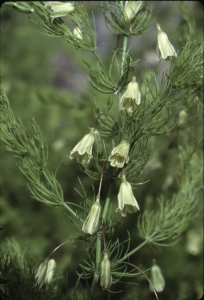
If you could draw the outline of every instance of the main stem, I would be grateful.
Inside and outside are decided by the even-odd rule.
[[[101,257],[101,241],[102,233],[100,232],[99,231],[97,235],[96,246],[96,257],[95,270],[92,282],[91,291],[91,295],[93,300],[94,299],[94,295],[96,283],[98,282],[99,276],[100,267]],[[110,201],[110,196],[112,188],[112,184],[114,184],[111,182],[109,187],[107,196],[105,201],[104,210],[103,208],[102,218],[104,222],[106,220],[109,207]]]
[[[126,55],[127,47],[128,36],[124,35],[123,38],[123,44],[122,53],[121,68],[121,73],[120,75],[122,76],[124,69],[125,59]]]
[[[124,35],[123,38],[123,46],[122,51],[121,66],[121,70],[120,75],[121,77],[124,71],[124,69],[126,54],[127,48],[128,36]],[[122,121],[121,114],[122,116],[120,109],[118,115],[119,120],[118,120],[122,128]],[[119,130],[118,139],[118,144],[121,140],[121,133]],[[121,91],[118,94],[119,98],[119,102],[120,104],[120,100],[122,96],[122,92]]]

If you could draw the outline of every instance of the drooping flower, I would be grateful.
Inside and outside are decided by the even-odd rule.
[[[124,9],[127,16],[130,21],[134,18],[137,13],[141,8],[143,4],[143,1],[126,1],[125,5],[125,9]]]
[[[87,234],[93,235],[98,228],[100,216],[101,211],[100,198],[100,197],[101,196],[97,195],[95,203],[92,206],[90,212],[87,217],[83,224],[82,231]]]
[[[108,257],[108,253],[105,252],[104,255],[102,262],[101,260],[100,275],[100,284],[103,290],[104,290],[108,289],[111,285],[112,284],[111,267],[110,261]]]
[[[177,54],[173,46],[170,42],[167,35],[161,29],[158,23],[157,25],[158,33],[157,38],[158,44],[157,48],[158,54],[158,60],[159,62],[161,58],[166,59],[169,57],[173,56],[177,57]]]
[[[118,207],[116,211],[117,212],[121,212],[121,216],[125,217],[127,213],[133,213],[138,211],[136,210],[140,210],[139,206],[136,199],[133,194],[131,185],[126,179],[125,175],[123,174],[121,178],[122,182],[121,183],[119,192],[118,197]]]
[[[70,13],[72,13],[75,9],[74,5],[72,3],[68,2],[52,1],[48,1],[45,5],[45,7],[49,9],[51,12],[50,16],[52,19],[53,22],[54,18],[63,17],[69,14]]]
[[[128,113],[132,113],[141,102],[141,94],[140,92],[138,83],[136,81],[136,77],[134,76],[131,83],[128,84],[126,92],[122,95],[119,105],[119,109],[122,110],[126,109]]]
[[[110,156],[109,156],[108,160],[112,163],[109,164],[114,167],[121,168],[123,167],[125,163],[128,163],[129,159],[129,155],[128,157],[130,145],[127,141],[122,140],[124,141],[119,142],[121,143],[113,149]]]
[[[165,286],[165,280],[162,274],[160,267],[159,267],[155,262],[151,269],[151,275],[150,280],[156,291],[157,292],[162,292],[164,290]],[[151,284],[150,286],[150,290],[153,291]]]
[[[70,159],[76,158],[76,159],[79,164],[86,165],[88,164],[93,156],[92,154],[92,150],[94,142],[94,133],[93,135],[94,128],[91,128],[91,129],[90,133],[85,135],[82,140],[78,143],[70,153]]]

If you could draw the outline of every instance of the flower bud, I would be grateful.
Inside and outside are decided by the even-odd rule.
[[[93,132],[94,136],[94,147],[95,151],[99,154],[102,154],[103,150],[102,144],[99,132],[95,129]]]
[[[161,270],[158,265],[154,264],[151,269],[151,275],[150,280],[156,291],[157,292],[162,292],[164,290],[165,286],[165,280],[161,272]],[[153,291],[151,284],[150,286],[150,290]]]
[[[130,21],[134,18],[137,13],[141,8],[143,4],[143,1],[126,1],[125,6],[125,12],[127,16]]]
[[[163,32],[160,27],[159,24],[157,24],[158,34],[157,38],[158,42],[158,48],[157,46],[158,56],[158,62],[161,58],[166,59],[170,56],[174,56],[177,57],[176,51],[175,50],[173,46],[170,42],[166,34],[166,33]]]
[[[73,31],[73,33],[77,38],[82,40],[83,38],[81,30],[77,27],[75,27]]]
[[[93,235],[98,228],[100,215],[101,209],[100,201],[100,197],[101,196],[97,195],[95,203],[92,206],[90,212],[87,217],[83,224],[82,231],[87,234]]]
[[[104,253],[104,255],[103,259],[101,263],[100,272],[100,284],[103,290],[104,290],[108,289],[111,285],[112,284],[111,267],[110,261],[108,257],[108,253]]]
[[[183,128],[185,125],[187,121],[188,115],[185,110],[181,110],[178,117],[178,126],[179,128]]]
[[[108,160],[112,163],[109,164],[114,167],[121,168],[123,167],[125,163],[128,163],[129,159],[129,155],[128,157],[130,145],[127,141],[121,141],[120,144],[113,149],[110,156],[109,156]]]
[[[43,285],[47,270],[48,266],[48,258],[46,258],[44,262],[41,264],[40,265],[35,276],[36,284],[37,285],[38,285],[40,289]]]
[[[52,281],[53,280],[54,272],[56,268],[56,263],[54,259],[50,259],[48,263],[48,265],[45,278],[44,281],[45,285],[48,286],[49,286],[49,285]]]
[[[118,196],[118,207],[116,211],[117,212],[121,212],[121,216],[125,217],[127,213],[132,213],[136,212],[140,209],[136,199],[133,194],[131,185],[126,179],[125,175],[123,174],[121,179],[122,179]]]
[[[122,110],[126,109],[128,113],[133,113],[133,112],[140,103],[141,101],[141,93],[140,93],[138,84],[136,81],[136,77],[134,76],[131,83],[128,84],[126,92],[122,95],[119,105],[119,109]]]

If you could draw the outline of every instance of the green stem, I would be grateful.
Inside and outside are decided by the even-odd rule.
[[[101,257],[101,232],[97,234],[96,247],[96,259],[95,270],[92,282],[91,291],[92,298],[94,299],[94,293],[96,284],[98,281],[99,277],[99,273]]]
[[[126,55],[127,47],[128,36],[124,35],[123,40],[123,45],[122,54],[121,69],[121,76],[122,76],[124,69],[125,59]]]
[[[157,232],[154,232],[151,236],[142,243],[137,247],[130,252],[125,255],[121,259],[116,262],[119,263],[120,263],[127,259],[129,257],[140,249],[145,245],[155,236]]]
[[[113,184],[113,182],[111,182],[109,188],[108,193],[106,198],[105,203],[103,210],[102,217],[103,221],[105,221],[107,217],[107,215],[109,208],[110,200],[110,196]]]
[[[123,75],[125,62],[127,48],[128,36],[124,35],[123,38],[123,47],[122,51],[121,68],[121,75],[120,73],[121,77]],[[121,124],[120,123],[120,127],[122,127],[122,119],[121,117],[122,113],[123,112],[119,111],[118,116],[119,116],[119,120]],[[118,143],[120,142],[121,138],[121,132],[119,131],[118,139]],[[119,98],[119,102],[120,104],[120,100],[122,96],[122,92],[121,91],[118,94]],[[119,90],[121,90],[120,88],[119,86]]]
[[[95,270],[92,282],[91,291],[91,295],[94,300],[94,294],[96,283],[98,282],[99,276],[100,267],[101,257],[101,237],[102,235],[100,231],[97,235],[96,246],[96,261]],[[102,218],[104,221],[106,220],[109,207],[110,201],[110,196],[112,188],[113,183],[111,182],[109,187],[107,197],[106,196],[105,204],[103,209]]]

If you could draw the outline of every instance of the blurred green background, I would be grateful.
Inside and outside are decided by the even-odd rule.
[[[57,178],[63,189],[65,200],[77,203],[82,201],[74,188],[80,189],[78,180],[79,176],[87,192],[89,199],[93,200],[92,182],[82,171],[75,161],[69,160],[69,153],[80,139],[87,133],[94,120],[94,99],[98,102],[101,107],[105,106],[108,97],[95,92],[87,80],[87,68],[83,61],[87,59],[90,64],[96,63],[90,53],[77,51],[63,39],[50,37],[41,33],[41,27],[32,22],[33,16],[20,13],[10,7],[2,7],[1,12],[1,61],[2,87],[7,95],[16,118],[20,117],[27,131],[31,130],[30,122],[33,116],[39,125],[49,147],[49,167],[54,173],[57,169]],[[73,229],[66,212],[63,208],[49,208],[31,198],[26,186],[27,182],[16,165],[13,154],[6,152],[1,144],[1,242],[14,238],[22,246],[22,251],[26,249],[26,258],[35,261],[37,266],[58,245],[71,237]],[[166,280],[166,288],[159,296],[160,300],[164,299],[173,300],[199,299],[203,293],[202,220],[201,216],[191,222],[178,243],[172,248],[153,249],[147,245],[131,257],[131,262],[139,266],[144,270],[151,266],[153,258],[156,258]],[[154,207],[157,197],[162,194],[170,198],[178,188],[176,181],[177,173],[177,164],[176,155],[179,145],[184,145],[195,143],[202,137],[202,112],[189,105],[174,108],[174,118],[178,117],[180,110],[185,108],[189,116],[187,124],[181,129],[176,128],[165,136],[150,139],[149,147],[155,149],[152,153],[142,176],[137,182],[150,180],[147,184],[140,186],[134,191],[142,211],[149,207]],[[190,20],[181,19],[178,2],[157,2],[151,1],[149,5],[155,8],[154,12],[162,28],[171,38],[172,43],[176,41],[175,31],[189,30],[188,20],[192,23],[192,38],[198,39],[202,38],[202,8],[200,2],[187,2],[186,9]],[[135,38],[132,50],[135,59],[141,59],[138,64],[137,75],[141,88],[145,88],[142,81],[149,71],[155,71],[161,79],[159,72],[169,67],[169,62],[162,62],[158,67],[156,52],[156,31],[154,27],[147,36]],[[58,280],[59,288],[64,292],[73,288],[77,277],[78,264],[82,262],[85,251],[83,243],[75,242],[75,246],[69,243],[55,253],[53,258],[56,259],[60,275]],[[97,7],[89,7],[89,12],[93,10],[96,19],[97,41],[98,50],[102,55],[108,67],[110,60],[110,54],[116,46],[117,38],[106,29],[104,21],[100,11]],[[110,299],[155,299],[154,295],[150,293],[148,283],[142,275],[134,279],[139,285],[126,285],[116,284],[110,288],[116,291],[123,289],[121,295],[113,294]],[[127,237],[127,229],[132,234],[132,248],[142,242],[137,233],[136,221],[137,215],[129,215],[120,226],[118,235],[121,241]],[[113,212],[117,206],[118,183],[112,192]],[[107,299],[107,292],[102,291],[99,286],[97,293],[97,299]],[[185,42],[183,37],[175,44],[176,49],[181,49]],[[69,16],[63,19],[66,23],[70,24]],[[119,215],[114,215],[114,222],[119,220]],[[98,181],[93,183],[97,192]],[[110,96],[117,103],[117,96]],[[94,6],[99,2],[92,2]],[[105,190],[101,193],[105,197]]]

